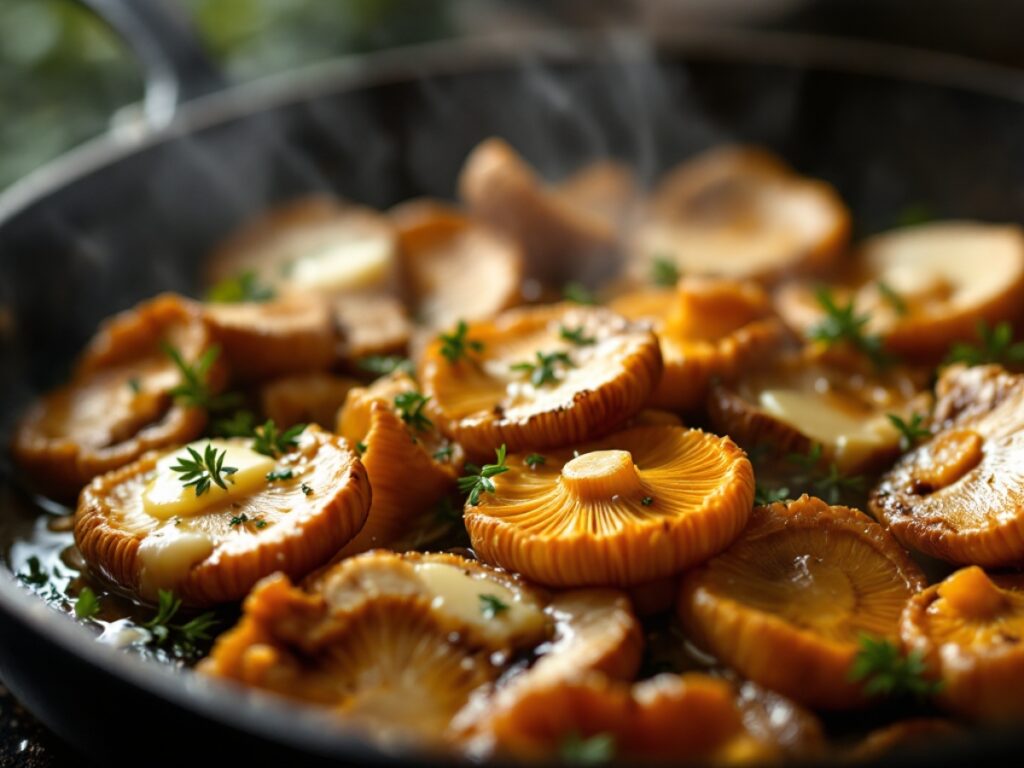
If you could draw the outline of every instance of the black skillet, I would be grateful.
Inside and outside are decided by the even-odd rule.
[[[922,52],[804,37],[662,29],[657,36],[550,34],[524,39],[461,41],[338,61],[310,70],[224,90],[186,103],[164,126],[103,137],[40,170],[0,196],[0,439],[8,440],[12,423],[33,393],[62,379],[70,360],[102,318],[161,290],[195,291],[198,266],[211,245],[252,214],[296,194],[324,189],[380,208],[422,194],[451,197],[460,162],[475,143],[495,133],[506,137],[553,178],[586,161],[610,154],[632,163],[648,178],[700,149],[725,141],[752,141],[780,152],[802,171],[833,182],[853,209],[861,232],[885,228],[908,206],[925,206],[936,215],[1024,222],[1024,81],[1006,70]],[[98,759],[151,764],[230,758],[258,761],[410,764],[427,756],[378,752],[311,713],[239,692],[96,643],[90,633],[31,595],[10,574],[9,549],[43,511],[20,489],[7,457],[0,457],[0,677],[33,712],[65,739]],[[901,764],[995,764],[1024,749],[1024,734],[975,732],[967,741],[902,755]],[[148,99],[151,116],[166,120],[174,93],[208,89],[213,81],[189,48],[158,57],[165,91]]]

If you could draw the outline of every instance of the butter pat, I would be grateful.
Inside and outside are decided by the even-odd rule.
[[[214,551],[214,542],[207,534],[197,531],[179,530],[173,526],[167,526],[147,536],[139,546],[138,555],[141,563],[140,592],[144,597],[155,599],[160,589],[174,589],[187,574],[192,566],[207,558]]]
[[[298,287],[325,292],[338,292],[365,289],[386,282],[391,275],[394,258],[394,244],[391,239],[378,233],[338,232],[338,236],[320,244],[317,249],[302,256],[294,262],[289,277],[290,281]]]
[[[142,496],[144,511],[155,518],[165,520],[175,517],[188,517],[200,514],[209,507],[230,499],[248,496],[264,487],[267,483],[266,474],[275,468],[275,459],[252,451],[247,440],[213,440],[193,443],[161,458],[156,465],[156,473],[145,489]],[[195,485],[185,487],[180,474],[172,469],[181,459],[192,460],[188,447],[204,456],[207,445],[212,445],[216,453],[226,452],[222,466],[236,468],[236,472],[230,475],[222,475],[228,487],[223,489],[213,483],[202,495],[197,496]]]

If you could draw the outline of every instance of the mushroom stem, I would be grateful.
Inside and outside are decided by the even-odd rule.
[[[623,450],[599,450],[583,454],[566,463],[562,470],[561,479],[566,488],[581,501],[595,501],[608,500],[615,496],[637,495],[643,492],[643,487],[631,454]]]
[[[1002,591],[988,576],[982,569],[976,566],[971,566],[955,573],[939,586],[938,592],[960,615],[972,619],[983,620],[990,619],[1000,612],[1006,605],[1006,600]]]

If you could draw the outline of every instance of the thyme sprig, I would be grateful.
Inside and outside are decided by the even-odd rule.
[[[394,405],[403,421],[411,427],[420,432],[427,431],[433,427],[433,421],[422,411],[430,398],[417,391],[409,391],[401,393],[394,397]]]
[[[862,634],[859,639],[859,649],[847,676],[853,682],[863,682],[866,696],[899,697],[911,696],[923,699],[936,693],[942,688],[941,681],[930,680],[922,653],[917,649],[904,655],[898,645],[887,639]]]
[[[970,367],[992,363],[1001,364],[1011,367],[1024,363],[1024,341],[1015,342],[1012,326],[1007,322],[1001,322],[992,328],[983,320],[979,320],[976,327],[978,343],[974,345],[960,342],[954,345],[946,359],[946,364],[963,363]]]
[[[926,418],[925,414],[914,412],[908,421],[895,414],[887,414],[887,418],[900,433],[900,449],[904,452],[908,451],[921,440],[931,437],[932,431],[927,426],[923,426]]]
[[[559,331],[560,338],[577,346],[584,346],[596,344],[597,339],[593,336],[589,336],[585,335],[585,327],[581,325],[574,329],[561,325]]]
[[[567,352],[561,351],[546,353],[538,350],[535,354],[537,363],[529,362],[516,363],[510,366],[511,370],[518,372],[524,372],[529,374],[531,384],[535,387],[539,387],[557,381],[556,366],[574,367],[573,363]]]
[[[491,594],[480,594],[478,597],[480,604],[480,610],[484,618],[490,620],[505,612],[509,609],[509,605],[505,603],[496,596]]]
[[[481,467],[471,464],[466,464],[466,470],[469,474],[460,478],[458,482],[459,490],[464,493],[468,493],[468,502],[474,506],[478,505],[481,493],[494,493],[495,486],[492,478],[509,470],[506,464],[506,445],[502,444],[500,448],[496,450],[496,464],[486,464]]]
[[[446,334],[442,333],[437,337],[441,343],[440,354],[453,364],[464,358],[469,359],[471,354],[480,354],[484,349],[484,342],[468,338],[469,326],[464,320],[459,320],[453,332]]]
[[[227,491],[228,482],[233,482],[230,477],[238,471],[236,467],[224,466],[227,450],[217,451],[211,443],[207,443],[202,455],[190,446],[185,447],[190,456],[179,456],[176,464],[170,469],[179,475],[179,479],[185,488],[194,487],[196,497],[202,496],[213,484]]]
[[[408,358],[400,356],[371,355],[359,359],[356,364],[360,370],[380,376],[391,374],[396,371],[400,371],[412,375],[415,369],[412,361]]]
[[[210,639],[210,630],[218,623],[215,614],[211,612],[204,613],[182,624],[171,623],[181,608],[181,601],[170,590],[159,590],[157,611],[153,618],[141,626],[149,630],[157,645],[165,645],[170,639],[184,653],[195,653],[197,642]]]
[[[595,765],[609,762],[615,757],[616,747],[614,736],[610,733],[599,733],[589,737],[583,737],[576,730],[566,735],[560,743],[558,752],[560,760],[568,764],[583,765]]]
[[[651,281],[656,285],[666,287],[676,286],[680,278],[680,271],[676,263],[670,257],[662,256],[654,259],[651,265]]]
[[[260,283],[258,276],[253,270],[246,270],[235,276],[227,278],[211,287],[205,295],[205,301],[216,303],[265,302],[274,298],[276,293],[272,287]]]
[[[856,314],[852,297],[845,305],[840,306],[827,288],[820,288],[815,295],[817,302],[826,314],[819,323],[808,330],[807,334],[808,340],[821,342],[829,347],[844,343],[864,354],[877,367],[883,367],[892,362],[891,357],[884,351],[881,336],[866,333],[865,328],[870,319],[868,315]]]
[[[298,438],[306,428],[307,424],[296,424],[283,431],[278,429],[273,419],[268,419],[262,426],[255,429],[252,448],[256,452],[274,458],[286,453],[298,445]]]

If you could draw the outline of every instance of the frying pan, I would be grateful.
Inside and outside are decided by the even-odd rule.
[[[164,92],[147,103],[161,125],[100,138],[36,172],[0,196],[0,440],[8,441],[13,422],[33,394],[63,378],[72,359],[101,319],[163,289],[195,292],[201,259],[220,238],[264,207],[302,193],[330,192],[382,208],[414,195],[452,196],[460,162],[479,139],[501,134],[552,179],[596,157],[613,156],[632,163],[646,179],[699,150],[724,141],[751,141],[778,151],[802,172],[833,182],[854,211],[860,234],[890,226],[901,208],[924,205],[936,215],[1024,222],[1024,82],[1014,72],[963,60],[889,47],[766,33],[691,31],[661,30],[658,35],[564,33],[452,42],[349,59],[201,96],[168,113],[175,96],[207,90],[217,81],[188,49],[166,47],[160,68]],[[25,491],[7,457],[0,458],[0,676],[29,709],[74,746],[99,759],[160,764],[230,755],[239,760],[345,764],[428,764],[440,758],[419,752],[378,750],[311,711],[240,691],[96,643],[91,634],[22,589],[10,571],[10,547],[45,510]],[[966,740],[900,755],[901,766],[1001,762],[1024,747],[1024,734],[976,731]],[[148,29],[148,46],[167,46],[167,38]]]

